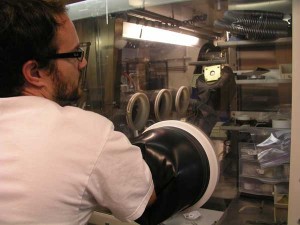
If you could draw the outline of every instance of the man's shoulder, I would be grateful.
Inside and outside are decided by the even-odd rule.
[[[29,105],[34,109],[34,107],[37,111],[41,111],[41,113],[48,117],[54,117],[63,119],[66,123],[70,122],[76,124],[95,124],[104,126],[113,127],[112,122],[105,117],[97,113],[72,106],[61,106],[55,102],[45,98],[39,97],[30,96],[22,99],[22,103]]]
[[[66,106],[61,108],[61,112],[68,116],[77,118],[80,120],[86,120],[97,121],[103,123],[111,124],[112,123],[110,120],[103,116],[99,114],[92,111],[85,110],[77,107],[71,106]]]

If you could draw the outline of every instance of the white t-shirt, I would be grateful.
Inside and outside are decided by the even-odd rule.
[[[112,123],[105,118],[95,113],[85,111],[75,107],[61,107],[57,104],[44,98],[28,96],[9,98],[0,98],[0,224],[27,225],[56,225],[86,224],[95,206],[103,207],[110,210],[114,216],[124,221],[134,220],[141,216],[153,191],[153,183],[150,170],[142,157],[140,149],[130,143],[126,136],[119,132],[114,131]]]

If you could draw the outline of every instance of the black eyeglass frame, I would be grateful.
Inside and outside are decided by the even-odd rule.
[[[84,57],[84,50],[82,48],[78,48],[79,51],[70,52],[64,53],[57,53],[46,58],[51,59],[60,59],[73,58],[77,58],[78,61],[82,62]]]

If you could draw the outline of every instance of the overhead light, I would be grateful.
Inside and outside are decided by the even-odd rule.
[[[127,22],[123,22],[123,32],[122,36],[125,38],[142,40],[149,41],[165,43],[178,45],[189,46],[194,46],[199,44],[199,38],[189,35],[171,31],[153,27],[137,24]]]
[[[140,8],[144,6],[145,2],[146,1],[140,0],[130,0],[128,1],[129,5],[130,5],[136,8]]]

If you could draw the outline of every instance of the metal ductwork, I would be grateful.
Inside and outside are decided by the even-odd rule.
[[[228,10],[259,10],[263,11],[280,12],[286,14],[291,14],[292,10],[292,1],[290,0],[268,0],[270,1],[264,0],[254,0],[250,1],[244,0],[228,0]]]

